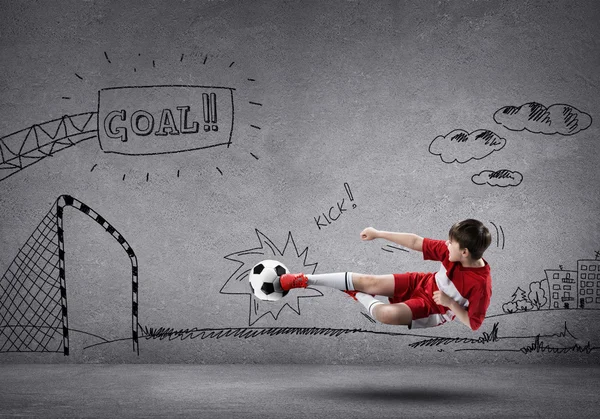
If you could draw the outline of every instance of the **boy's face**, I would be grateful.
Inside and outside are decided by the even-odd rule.
[[[459,243],[449,238],[446,242],[449,252],[449,260],[452,262],[460,262],[466,249],[461,249]]]

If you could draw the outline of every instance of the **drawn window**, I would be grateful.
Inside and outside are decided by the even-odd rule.
[[[585,290],[581,289],[579,291],[580,296],[581,295],[585,295]]]
[[[585,287],[585,281],[580,281],[580,285],[582,288]]]
[[[600,295],[600,288],[596,290],[598,292],[596,293],[599,297]]]
[[[553,287],[554,290],[560,290],[560,285],[556,284],[554,284]]]
[[[586,284],[587,287],[593,287],[593,281],[587,281]]]
[[[587,270],[587,265],[581,265],[581,270],[585,270],[583,271]]]
[[[590,265],[590,271],[595,271],[596,269],[596,265]]]
[[[586,294],[593,294],[593,289],[587,289],[586,292]]]
[[[553,292],[552,297],[553,299],[557,299],[559,298],[558,293],[559,292]]]
[[[553,279],[559,279],[559,273],[554,273],[553,275]]]
[[[595,274],[590,274],[592,273],[588,274],[587,279],[592,279],[590,280],[596,279],[596,278]]]
[[[559,307],[558,302],[554,302],[554,308],[558,308]]]
[[[586,297],[586,303],[591,303],[593,302],[593,298],[591,297]]]
[[[586,273],[581,273],[581,279],[586,279]]]
[[[568,292],[564,292],[564,297],[569,298],[571,297],[570,292],[566,291]]]
[[[569,285],[564,285],[563,288],[565,290],[571,290],[571,286]]]

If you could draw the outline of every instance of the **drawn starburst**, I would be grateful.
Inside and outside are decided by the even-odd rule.
[[[275,259],[286,265],[290,272],[302,272],[308,274],[312,274],[316,271],[317,263],[307,263],[308,247],[306,247],[300,252],[290,231],[282,251],[277,247],[273,241],[257,229],[255,230],[260,246],[226,255],[224,259],[240,264],[220,290],[220,294],[243,295],[248,295],[250,299],[249,310],[249,327],[263,317],[270,314],[276,321],[286,306],[300,316],[300,298],[322,297],[322,293],[316,289],[309,287],[300,291],[290,293],[278,301],[263,301],[255,297],[249,284],[248,275],[253,266],[260,261],[267,259]]]

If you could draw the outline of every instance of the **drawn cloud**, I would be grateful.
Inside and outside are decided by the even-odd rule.
[[[512,171],[503,169],[497,171],[485,170],[472,176],[471,181],[478,185],[482,185],[487,184],[493,186],[505,187],[512,186],[517,186],[523,181],[523,175],[517,171]]]
[[[488,130],[477,130],[470,133],[461,129],[457,129],[444,136],[437,136],[431,143],[429,147],[429,152],[434,155],[438,155],[444,163],[465,163],[473,159],[479,160],[484,158],[493,152],[502,149],[506,143],[505,139]]]
[[[502,125],[508,129],[514,131],[521,131],[525,130],[535,133],[539,133],[548,135],[555,134],[559,134],[567,136],[575,134],[580,131],[588,128],[592,124],[592,119],[590,115],[577,109],[572,106],[564,104],[555,104],[548,107],[536,102],[532,102],[519,106],[506,106],[495,112],[493,117],[495,122]]]

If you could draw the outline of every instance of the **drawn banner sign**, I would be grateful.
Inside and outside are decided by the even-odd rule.
[[[127,155],[147,155],[175,153],[231,144],[234,120],[233,88],[189,85],[159,85],[157,86],[140,86],[107,88],[99,90],[98,107],[98,126],[100,147],[104,152]]]

